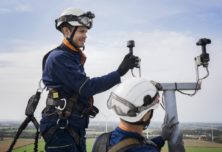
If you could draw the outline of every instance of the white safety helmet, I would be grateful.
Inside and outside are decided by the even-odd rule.
[[[89,30],[92,27],[93,23],[93,19],[95,16],[93,13],[89,12],[84,12],[83,10],[74,8],[67,8],[69,9],[65,9],[61,14],[59,18],[55,20],[55,23],[56,29],[61,30],[60,28],[61,28],[62,23],[66,23],[65,22],[71,25],[72,26],[84,26],[88,28]]]
[[[148,81],[142,78],[131,78],[121,83],[116,89],[116,90],[111,93],[109,98],[107,104],[108,109],[113,109],[116,114],[122,119],[128,122],[134,123],[140,121],[147,112],[158,107],[160,101],[156,98],[159,94],[156,87],[154,85],[151,81]]]

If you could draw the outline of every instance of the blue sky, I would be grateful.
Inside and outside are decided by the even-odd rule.
[[[86,65],[86,71],[90,77],[100,76],[116,69],[124,56],[129,51],[126,47],[126,42],[131,39],[135,40],[136,46],[134,49],[136,55],[140,56],[142,60],[142,75],[143,77],[161,82],[195,82],[195,77],[194,58],[201,53],[201,49],[195,45],[196,41],[202,37],[207,37],[212,40],[212,44],[207,46],[211,59],[209,67],[210,73],[210,77],[203,82],[202,88],[195,97],[190,98],[177,93],[177,101],[179,120],[183,122],[221,122],[220,114],[222,103],[220,89],[222,85],[221,79],[222,75],[221,69],[222,61],[222,37],[222,1],[218,0],[207,0],[203,1],[199,0],[194,1],[190,0],[183,1],[179,0],[158,0],[154,1],[148,0],[114,0],[110,1],[94,0],[41,0],[37,1],[31,0],[1,0],[0,7],[0,16],[1,20],[0,29],[0,82],[1,86],[0,91],[1,98],[0,103],[2,110],[0,110],[0,119],[20,120],[24,118],[24,111],[28,98],[36,91],[41,74],[41,62],[43,55],[61,43],[62,36],[55,28],[54,21],[65,8],[72,7],[93,11],[96,16],[92,30],[88,32],[88,36],[85,53],[88,57]],[[101,112],[95,120],[104,120],[108,117],[111,120],[116,120],[114,113],[106,109],[106,101],[111,90],[95,96],[95,104],[99,107]],[[160,107],[155,114],[154,121],[162,121],[164,112]],[[45,92],[36,112],[37,117],[40,118],[41,109],[45,106],[44,100]],[[129,72],[122,80],[132,77]],[[205,74],[202,69],[201,75]]]

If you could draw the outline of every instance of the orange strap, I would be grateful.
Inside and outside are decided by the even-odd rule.
[[[80,54],[80,62],[83,66],[85,62],[87,57],[85,55],[81,50],[76,48],[72,45],[70,43],[67,39],[64,39],[63,42],[68,48],[76,52],[79,52]]]

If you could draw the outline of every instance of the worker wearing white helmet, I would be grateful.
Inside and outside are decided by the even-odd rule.
[[[120,122],[117,128],[113,131],[109,133],[105,133],[99,136],[96,141],[93,147],[93,152],[126,152],[124,151],[131,152],[159,152],[164,144],[164,141],[171,135],[171,131],[170,127],[174,126],[174,124],[169,127],[167,124],[163,131],[162,136],[159,136],[152,139],[148,139],[142,136],[143,130],[147,128],[152,118],[154,111],[159,105],[159,94],[157,89],[153,82],[146,80],[142,78],[132,78],[123,82],[117,87],[115,91],[112,92],[108,100],[107,104],[108,108],[113,110],[117,115],[120,119]]]
[[[71,45],[73,45],[76,49],[83,48],[84,48],[84,40],[82,43],[77,39],[73,39],[75,38],[74,36],[78,28],[79,27],[84,30],[84,31],[86,35],[87,30],[92,28],[93,22],[93,18],[96,16],[91,12],[85,12],[80,9],[68,8],[62,12],[59,18],[55,20],[55,24],[56,28],[57,29],[62,32]],[[84,39],[86,38],[81,38]],[[67,28],[64,28],[65,27]]]
[[[115,91],[112,92],[107,103],[107,105],[109,109],[113,109],[116,114],[120,117],[120,119],[130,123],[149,123],[140,121],[147,113],[150,113],[152,117],[153,110],[157,108],[159,104],[159,98],[158,100],[159,95],[157,90],[155,86],[150,82],[144,79],[138,78],[131,78],[120,84]]]
[[[86,152],[86,145],[85,141],[86,129],[88,126],[90,117],[95,117],[99,111],[93,104],[93,95],[100,93],[109,89],[120,82],[120,77],[126,74],[128,70],[138,66],[139,62],[139,58],[131,54],[127,54],[118,68],[103,76],[94,78],[87,76],[84,69],[84,64],[86,60],[86,57],[81,50],[84,50],[88,30],[92,28],[93,22],[94,14],[90,12],[85,12],[79,9],[69,8],[62,12],[58,19],[55,20],[55,27],[64,35],[64,39],[61,45],[51,51],[44,56],[43,63],[43,73],[42,78],[43,82],[49,91],[45,109],[43,110],[42,117],[40,124],[40,131],[46,143],[45,150],[48,152],[57,152],[61,151],[74,152]]]

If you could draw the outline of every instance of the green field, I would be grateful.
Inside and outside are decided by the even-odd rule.
[[[211,148],[197,147],[188,147],[187,149],[186,147],[186,152],[222,152],[222,148]]]
[[[196,140],[185,140],[185,142],[186,152],[222,152],[222,144],[218,144],[207,142]],[[33,144],[28,145],[24,146],[17,148],[12,152],[28,152],[33,151]],[[95,139],[87,139],[87,152],[91,152],[92,147],[94,140]],[[42,140],[39,141],[39,146],[38,151],[40,152],[44,152],[44,141]],[[163,147],[162,152],[168,152],[167,147],[168,146],[164,146],[164,149]]]
[[[31,145],[24,146],[19,148],[17,148],[14,150],[12,151],[15,152],[29,152],[33,151],[33,144],[29,144]],[[94,140],[95,139],[87,139],[87,152],[91,152],[92,147]],[[38,149],[39,152],[44,152],[44,146],[45,144],[43,140],[40,140],[38,146],[39,144]]]

